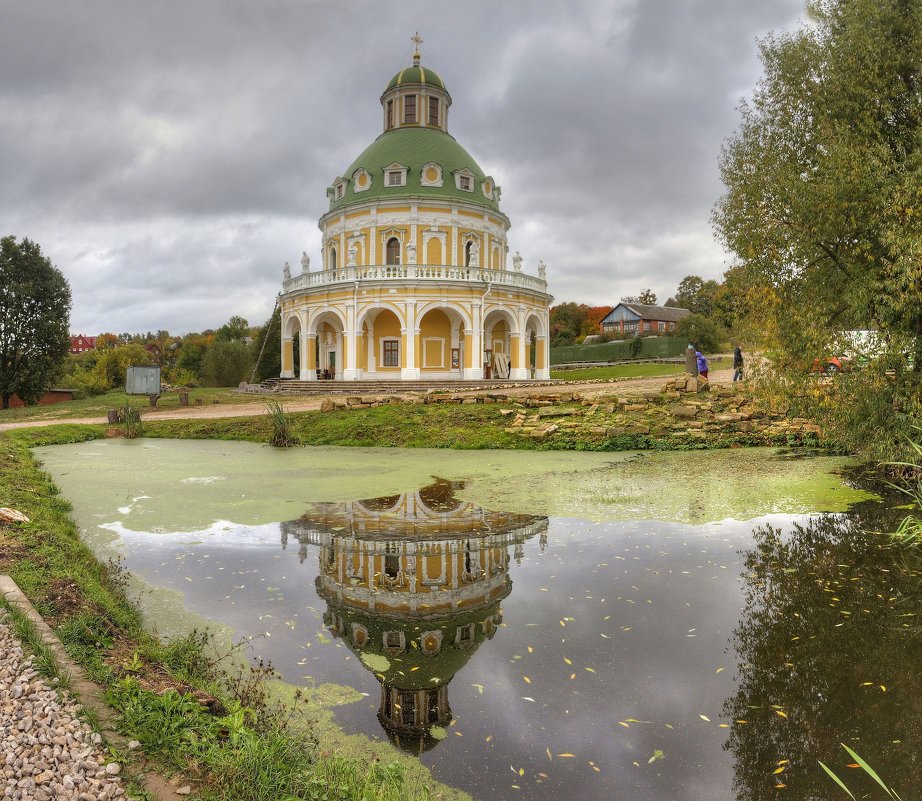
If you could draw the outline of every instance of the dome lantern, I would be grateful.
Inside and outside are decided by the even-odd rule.
[[[413,57],[413,66],[401,70],[390,80],[381,97],[381,102],[384,112],[384,132],[405,127],[417,127],[441,130],[447,133],[448,108],[451,104],[451,98],[441,78],[432,70],[421,66],[421,57],[419,49],[422,40],[417,33],[411,40],[415,45]]]

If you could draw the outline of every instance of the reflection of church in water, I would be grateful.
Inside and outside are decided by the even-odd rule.
[[[537,534],[544,549],[548,518],[490,511],[454,497],[462,483],[438,480],[418,492],[338,504],[318,504],[300,519],[282,524],[283,545],[293,538],[300,542],[302,561],[310,544],[320,547],[320,572],[317,579],[317,592],[328,604],[325,621],[382,683],[378,719],[393,741],[405,750],[421,752],[435,745],[443,734],[452,717],[446,687],[485,639],[491,639],[502,620],[500,603],[511,591],[509,548],[518,561],[523,555],[523,542]]]

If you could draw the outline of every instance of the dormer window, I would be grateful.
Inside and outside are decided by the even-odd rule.
[[[336,187],[336,191],[335,195],[337,200],[344,198],[345,188],[345,183],[341,183]]]
[[[440,165],[430,162],[422,167],[420,175],[420,183],[424,186],[430,186],[441,187],[443,184],[442,169]]]
[[[473,172],[466,168],[454,172],[454,175],[456,186],[460,191],[473,192],[474,186],[475,176]]]
[[[396,162],[384,167],[384,185],[387,187],[394,187],[405,186],[407,177],[408,168]]]
[[[404,124],[415,124],[417,121],[417,114],[416,95],[408,95],[404,97]]]

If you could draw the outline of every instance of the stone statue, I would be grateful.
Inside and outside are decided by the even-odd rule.
[[[301,260],[302,270],[305,273],[310,272],[310,258],[306,252],[307,251],[303,251]]]
[[[283,278],[286,282],[292,278],[290,264],[286,261],[283,268]]]
[[[539,279],[546,280],[546,266],[543,260],[539,260],[537,268],[538,274]]]
[[[471,240],[469,267],[476,268],[480,266],[479,263],[480,245],[478,239]]]
[[[358,250],[355,242],[353,240],[349,245],[347,259],[347,267],[355,267],[357,262],[357,254]]]
[[[513,269],[517,272],[522,272],[522,262],[523,260],[518,250],[513,254]]]
[[[417,254],[415,241],[410,240],[406,247],[406,256],[408,265],[415,265],[417,262]]]

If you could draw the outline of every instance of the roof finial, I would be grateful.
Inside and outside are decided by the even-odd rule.
[[[413,60],[414,66],[419,66],[420,62],[420,52],[419,47],[423,41],[419,35],[418,30],[410,40],[415,43],[415,50],[413,56]]]

